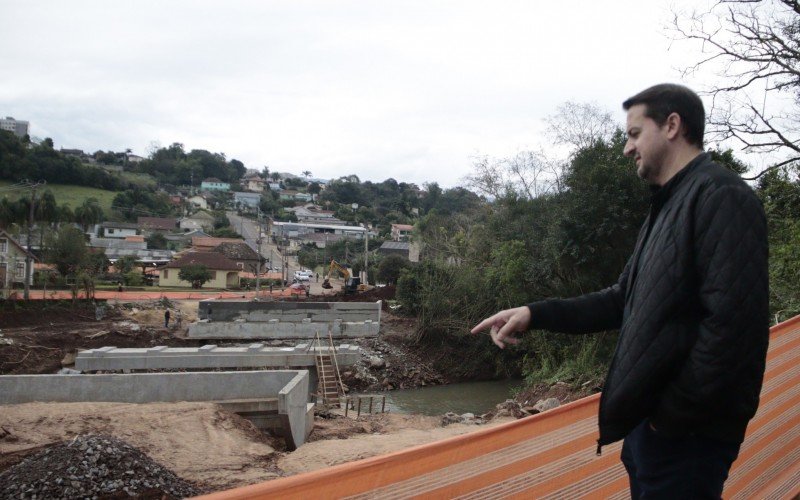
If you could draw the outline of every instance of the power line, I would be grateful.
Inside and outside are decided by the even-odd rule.
[[[27,180],[23,180],[11,185],[0,187],[0,192],[4,192],[21,191],[30,189],[34,185],[38,185],[38,183],[32,183]],[[44,183],[43,181],[40,182]]]

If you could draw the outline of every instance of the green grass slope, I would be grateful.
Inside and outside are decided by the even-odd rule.
[[[106,217],[110,216],[113,198],[116,196],[117,192],[87,187],[71,185],[48,184],[41,186],[39,192],[50,190],[53,194],[59,207],[64,204],[69,205],[72,210],[81,205],[85,199],[92,197],[97,199]],[[28,194],[30,190],[21,190],[7,191],[2,189],[15,183],[4,180],[0,180],[0,198],[6,197],[10,200],[15,200]]]

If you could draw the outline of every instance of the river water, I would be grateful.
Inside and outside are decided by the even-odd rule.
[[[418,414],[435,416],[450,412],[461,414],[469,412],[479,415],[493,409],[495,405],[513,397],[512,391],[521,386],[522,380],[511,380],[472,382],[390,391],[379,393],[386,396],[386,411],[395,413]]]

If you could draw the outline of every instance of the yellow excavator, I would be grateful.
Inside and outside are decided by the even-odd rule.
[[[353,277],[348,269],[336,261],[332,259],[326,276],[321,286],[325,289],[332,289],[333,287],[330,282],[331,277],[334,271],[340,272],[344,280],[343,290],[345,294],[351,294],[360,291],[368,290],[368,286],[361,283],[360,277]]]

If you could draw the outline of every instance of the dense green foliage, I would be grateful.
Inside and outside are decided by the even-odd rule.
[[[648,205],[649,193],[622,152],[624,137],[619,131],[609,140],[598,140],[575,153],[560,175],[560,189],[529,198],[510,185],[491,203],[446,215],[431,210],[418,224],[418,235],[422,243],[425,263],[403,273],[398,284],[398,298],[406,311],[419,316],[419,341],[457,343],[468,358],[486,364],[484,375],[526,374],[537,379],[592,377],[601,372],[615,341],[614,333],[588,337],[578,337],[539,333],[527,336],[519,348],[499,351],[483,336],[470,336],[466,332],[482,318],[498,310],[545,298],[571,296],[613,285],[629,256]]]
[[[79,230],[70,226],[64,226],[57,232],[53,234],[48,239],[47,252],[47,261],[55,265],[59,273],[63,276],[68,276],[77,274],[81,268],[85,266],[88,260],[88,250],[83,233]]]
[[[377,267],[377,281],[388,284],[396,284],[403,270],[410,268],[410,262],[405,258],[399,255],[390,254],[381,259],[379,264]]]
[[[76,158],[64,155],[52,148],[52,141],[45,140],[39,145],[28,145],[9,131],[0,131],[0,179],[16,181],[27,179],[35,181],[45,180],[49,183],[66,184],[95,187],[107,190],[120,190],[128,188],[132,185],[121,176],[107,171],[102,168],[83,164]]]
[[[785,320],[794,316],[800,314],[800,180],[796,174],[793,176],[785,169],[770,171],[759,180],[758,192],[763,202],[767,215],[770,245],[770,308],[776,322]]]
[[[319,202],[335,211],[335,216],[350,223],[368,223],[378,227],[381,236],[388,237],[392,223],[413,224],[418,215],[424,215],[434,210],[444,214],[458,213],[470,210],[481,204],[477,195],[463,188],[457,188],[442,190],[437,183],[426,184],[424,191],[414,184],[399,182],[391,178],[379,183],[369,181],[361,182],[357,176],[351,174],[332,181],[319,197]]]
[[[114,199],[112,208],[117,217],[127,221],[136,221],[139,216],[166,216],[172,213],[173,207],[170,205],[168,196],[163,193],[157,193],[145,190],[135,189],[137,190],[126,190],[117,194]]]
[[[168,147],[155,150],[149,159],[127,166],[133,172],[149,174],[161,184],[174,186],[187,185],[199,186],[202,181],[207,178],[216,178],[224,182],[238,182],[246,170],[243,163],[234,159],[227,161],[224,154],[218,153],[211,153],[205,150],[192,150],[186,154],[183,144],[174,143]]]

